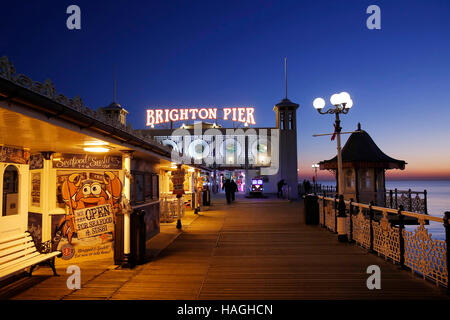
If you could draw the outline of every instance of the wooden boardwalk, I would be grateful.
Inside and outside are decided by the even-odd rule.
[[[131,270],[112,270],[93,265],[91,270],[82,268],[83,285],[81,290],[71,291],[65,288],[64,270],[60,271],[61,277],[47,277],[30,288],[16,294],[12,299],[211,299],[407,299],[447,299],[444,290],[376,256],[353,244],[338,243],[336,235],[317,226],[308,226],[303,223],[303,202],[253,201],[239,200],[230,206],[219,202],[208,211],[202,212],[155,260]],[[369,265],[378,265],[381,269],[381,290],[368,290],[366,284],[368,276],[366,270]]]

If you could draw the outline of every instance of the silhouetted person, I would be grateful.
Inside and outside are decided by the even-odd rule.
[[[303,186],[305,193],[305,194],[309,194],[309,193],[311,189],[311,185],[308,179],[307,181],[306,178],[303,182]]]
[[[238,187],[235,181],[233,179],[231,182],[231,200],[234,201],[235,201],[235,192],[239,191],[238,190]]]
[[[281,179],[277,184],[278,190],[277,197],[280,198],[280,197],[283,198],[283,186],[287,184],[285,183],[284,179]]]
[[[228,204],[232,203],[231,202],[232,190],[233,189],[231,181],[228,178],[223,185],[223,189],[225,190],[226,199]]]

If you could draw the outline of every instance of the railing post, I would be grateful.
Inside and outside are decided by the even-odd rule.
[[[390,196],[390,208],[393,208],[393,191],[391,190],[389,190]]]
[[[400,266],[403,270],[405,268],[404,264],[405,260],[405,247],[403,233],[404,227],[405,229],[404,222],[404,216],[402,213],[403,209],[404,209],[402,205],[401,204],[398,210],[399,220],[399,240],[400,260]]]
[[[410,213],[411,212],[413,211],[412,206],[412,202],[411,189],[409,189],[408,192],[409,208]]]
[[[324,227],[325,229],[326,225],[326,207],[325,209],[326,203],[325,197],[324,195],[322,199],[323,201],[323,213],[322,211],[323,217],[323,223],[322,227]]]
[[[427,205],[427,190],[424,190],[424,213],[427,214],[428,214]]]
[[[373,225],[372,223],[374,219],[374,213],[372,207],[373,205],[373,201],[371,201],[369,205],[369,220],[370,228],[369,226],[370,234],[370,252],[374,252],[373,248],[374,236],[373,229]]]
[[[346,207],[343,195],[339,195],[338,211],[338,215],[336,228],[338,233],[338,241],[343,242],[348,242],[348,237],[345,229],[346,221]]]
[[[397,188],[395,188],[395,209],[398,209],[398,195]]]
[[[354,209],[353,205],[354,199],[352,198],[350,199],[349,210],[349,216],[350,222],[349,220],[350,232],[350,237],[349,242],[354,242],[353,237],[353,209]]]
[[[333,232],[336,233],[337,233],[337,221],[338,211],[337,213],[338,208],[338,204],[337,199],[338,201],[338,196],[339,195],[335,194],[334,207],[335,211],[334,209],[334,218],[335,222],[334,224],[334,228]]]
[[[450,295],[450,283],[449,279],[450,271],[450,226],[449,222],[450,216],[450,212],[446,211],[444,215],[444,223],[446,239],[446,257],[447,277],[447,295]]]

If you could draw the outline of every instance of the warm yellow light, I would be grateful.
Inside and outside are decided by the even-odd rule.
[[[195,169],[194,168],[190,168],[189,167],[188,172],[195,172]]]
[[[101,146],[108,145],[108,143],[103,141],[85,141],[84,144],[86,146]]]
[[[104,147],[84,147],[84,151],[88,152],[97,153],[104,153],[109,151],[109,149]]]

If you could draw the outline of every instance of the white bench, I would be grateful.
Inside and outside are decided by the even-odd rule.
[[[34,268],[39,264],[47,264],[52,268],[54,275],[57,275],[54,262],[56,257],[61,255],[60,251],[51,252],[51,241],[43,242],[38,251],[32,236],[29,232],[25,232],[25,233],[5,238],[0,238],[0,279],[4,278],[16,272],[23,270],[28,267],[31,267],[29,274],[31,276]]]

